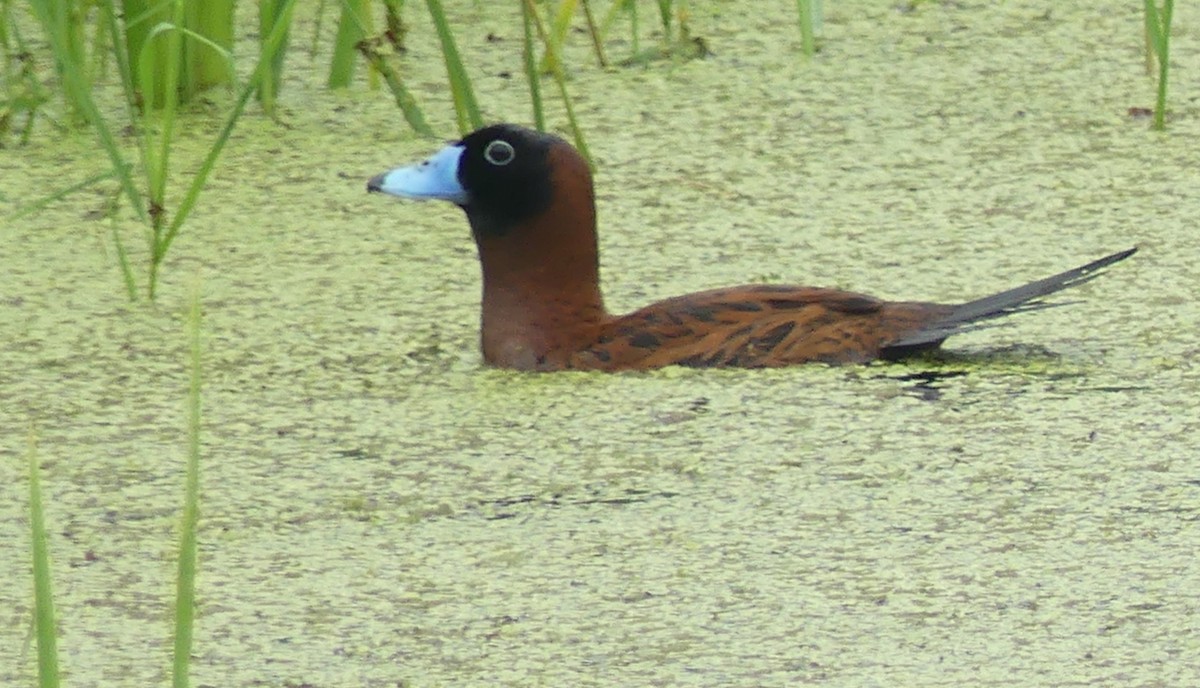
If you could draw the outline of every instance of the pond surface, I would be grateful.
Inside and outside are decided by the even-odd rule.
[[[850,288],[887,298],[961,301],[1060,271],[1134,244],[1141,253],[1067,296],[1080,302],[950,340],[945,358],[908,364],[753,371],[666,370],[639,374],[521,374],[484,369],[477,350],[479,272],[464,218],[456,208],[366,196],[366,178],[439,146],[412,136],[385,92],[324,93],[325,57],[295,53],[280,122],[245,118],[169,259],[157,305],[127,302],[101,211],[112,188],[89,189],[4,228],[0,296],[0,490],[0,684],[32,684],[25,450],[31,426],[39,441],[67,684],[77,686],[165,685],[184,460],[185,300],[198,274],[205,311],[203,487],[194,686],[1200,685],[1200,411],[1197,157],[1195,5],[1179,6],[1170,129],[1158,134],[1129,108],[1153,106],[1153,82],[1143,74],[1139,2],[826,3],[823,50],[812,63],[799,58],[793,3],[780,0],[744,16],[744,3],[690,2],[692,29],[714,52],[708,60],[604,71],[593,67],[584,35],[572,34],[571,88],[595,158],[606,296],[616,312],[683,292],[759,280]],[[450,8],[465,25],[458,37],[489,119],[528,122],[514,11],[465,1]],[[105,169],[87,134],[57,136],[45,128],[30,146],[0,151],[5,199],[24,202]],[[416,3],[405,74],[436,128],[454,137],[433,31]],[[179,165],[195,165],[220,121],[201,112],[188,119]],[[129,221],[119,227],[136,254],[142,239]]]

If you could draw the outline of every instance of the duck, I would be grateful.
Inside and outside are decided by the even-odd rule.
[[[483,127],[446,146],[423,161],[381,173],[367,181],[367,191],[406,199],[447,201],[464,210],[477,248],[482,274],[481,350],[487,365],[524,371],[598,370],[607,371],[649,370],[669,366],[765,368],[807,363],[848,364],[901,360],[937,349],[948,337],[992,325],[999,318],[1059,305],[1045,300],[1048,295],[1088,282],[1138,251],[1134,246],[1070,270],[994,294],[961,303],[884,300],[859,293],[829,288],[760,284],[721,288],[668,298],[624,315],[609,314],[602,297],[594,189],[589,163],[564,138],[504,122]]]

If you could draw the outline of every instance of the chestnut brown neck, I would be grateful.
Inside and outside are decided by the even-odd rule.
[[[522,369],[556,367],[555,357],[565,357],[588,343],[607,316],[599,286],[599,262],[592,181],[586,162],[565,143],[553,146],[547,154],[552,177],[553,196],[546,210],[501,234],[474,231],[483,273],[482,342],[484,358],[493,365]]]

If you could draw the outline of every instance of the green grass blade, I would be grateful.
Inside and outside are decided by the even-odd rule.
[[[1147,48],[1157,54],[1161,40],[1160,20],[1158,14],[1158,9],[1154,0],[1144,0],[1144,24],[1147,37]]]
[[[588,0],[582,0],[583,10],[589,33],[598,62],[601,68],[605,68],[609,65],[604,52],[600,30],[597,25]]]
[[[282,42],[274,52],[267,52],[265,38],[270,36],[276,22],[287,19],[279,13],[282,7],[278,0],[262,0],[259,4],[259,23],[260,49],[259,60],[266,62],[268,66],[259,85],[258,98],[263,110],[270,116],[275,116],[275,102],[282,80],[282,72],[290,28],[285,34]]]
[[[43,198],[19,208],[9,216],[9,220],[16,220],[39,211],[53,203],[73,193],[91,186],[99,182],[118,175],[119,169],[109,169],[60,190],[54,192]]]
[[[200,286],[198,277],[192,289],[187,320],[187,332],[189,344],[189,385],[187,397],[187,460],[185,496],[181,529],[175,609],[173,678],[173,688],[187,688],[189,684],[189,670],[194,628],[195,594],[195,577],[197,562],[197,526],[199,515],[199,472],[202,370]]]
[[[224,62],[231,71],[234,67],[233,56],[230,50],[211,38],[186,27],[179,30],[185,38],[192,39],[188,42],[194,44],[198,48],[205,48],[202,52],[209,56],[210,59],[218,61]]]
[[[1168,83],[1168,74],[1169,62],[1165,54],[1159,58],[1159,71],[1157,87],[1156,101],[1153,126],[1156,130],[1165,130],[1165,110],[1167,97]]]
[[[658,0],[658,6],[660,13],[660,20],[662,24],[664,41],[670,41],[671,37],[671,27],[672,19],[671,0]]]
[[[467,74],[457,49],[446,17],[439,0],[426,0],[427,7],[432,18],[439,37],[455,107],[458,127],[461,134],[483,127],[483,121]]]
[[[552,63],[554,56],[561,55],[562,47],[565,43],[567,34],[570,28],[570,22],[575,10],[578,0],[561,0],[556,10],[547,35],[548,40],[554,43],[554,50],[545,53],[540,69],[541,72],[548,73],[552,72],[556,65]],[[563,67],[560,63],[557,67]]]
[[[544,44],[549,59],[549,64],[553,65],[552,75],[563,101],[575,146],[588,163],[589,167],[595,169],[581,129],[575,116],[573,106],[566,88],[566,79],[552,44],[535,6],[532,0],[522,0],[528,16],[531,20],[538,35]]]
[[[168,179],[170,154],[178,101],[177,94],[182,55],[181,50],[182,34],[178,27],[182,27],[183,15],[183,4],[181,0],[173,0],[174,15],[171,23],[160,23],[153,27],[147,36],[139,55],[139,65],[143,97],[147,93],[155,93],[161,79],[161,92],[163,96],[158,124],[158,135],[156,144],[147,146],[152,153],[146,171],[151,205],[159,209],[165,207],[165,192]],[[165,51],[159,50],[155,40],[161,35],[165,42]],[[159,233],[159,221],[153,213],[151,219],[156,225],[155,236]],[[148,137],[153,135],[148,128],[143,128],[142,134]]]
[[[184,26],[189,37],[202,40],[185,41],[182,46],[184,51],[181,93],[182,102],[190,101],[199,92],[217,85],[232,83],[234,76],[234,65],[231,56],[233,41],[234,0],[204,0],[200,2],[189,1],[185,3],[186,15]],[[216,47],[215,52],[208,47]]]
[[[107,154],[122,191],[138,218],[143,221],[150,220],[146,205],[133,179],[132,166],[126,162],[123,151],[118,145],[114,131],[101,114],[92,97],[91,81],[84,64],[75,61],[77,54],[67,45],[68,41],[63,30],[52,25],[61,10],[66,7],[66,3],[54,3],[49,0],[34,0],[35,7],[45,4],[46,10],[37,14],[51,24],[44,25],[48,39],[61,68],[62,87],[86,122],[93,127],[103,149]],[[101,18],[115,44],[117,32],[115,17],[116,13],[111,0],[100,0]],[[122,269],[131,300],[136,298],[136,289],[129,287],[133,279],[127,258],[123,258]],[[118,50],[118,64],[123,69],[123,82],[126,86],[127,92],[131,91],[128,65]],[[119,256],[124,254],[123,247],[118,247]]]
[[[1156,102],[1153,127],[1158,130],[1165,129],[1165,109],[1168,85],[1169,56],[1171,24],[1173,16],[1173,0],[1163,0],[1163,6],[1161,10],[1157,7],[1155,0],[1144,0],[1145,27],[1148,49],[1152,49],[1159,66]]]
[[[158,24],[170,21],[170,3],[159,0],[121,0],[121,8],[117,15],[120,19],[125,49],[125,58],[131,70],[131,84],[134,88],[137,107],[139,111],[151,110],[159,107],[165,96],[161,93],[145,90],[146,85],[142,72],[143,64],[140,58],[146,46],[151,29]]]
[[[57,632],[54,609],[51,574],[48,551],[35,438],[31,429],[28,440],[28,456],[30,476],[30,516],[34,583],[35,623],[38,650],[39,686],[43,688],[57,688],[59,684],[57,652]]]
[[[143,98],[148,94],[161,94],[157,139],[147,123],[151,110],[148,101],[144,101],[142,126],[139,133],[145,140],[146,163],[144,170],[148,186],[150,258],[148,282],[148,296],[153,301],[161,257],[158,250],[163,235],[166,230],[166,187],[169,175],[169,164],[173,131],[178,100],[176,95],[181,59],[181,34],[177,27],[182,26],[182,0],[173,0],[174,15],[171,23],[159,22],[147,34],[138,55],[140,85]],[[157,40],[161,35],[162,43]]]
[[[396,52],[403,52],[405,48],[405,41],[408,29],[401,16],[404,0],[383,0],[385,11],[385,31],[383,36]]]
[[[607,36],[618,16],[620,12],[626,9],[626,5],[633,0],[615,0],[609,7],[608,11],[605,13],[604,18],[600,25],[600,33],[602,38]]]
[[[91,80],[88,68],[80,14],[72,4],[58,0],[32,0],[29,4],[42,28],[51,47],[59,74],[65,84],[68,80],[82,82],[79,88],[64,89],[67,103],[77,117],[87,120],[86,101],[90,101]]]
[[[1165,112],[1168,84],[1168,77],[1171,29],[1174,4],[1173,0],[1164,0],[1163,10],[1161,14],[1161,23],[1162,27],[1160,39],[1161,43],[1159,71],[1158,93],[1155,120],[1156,128],[1161,130],[1165,128]]]
[[[108,155],[121,183],[121,187],[138,217],[144,221],[148,218],[141,195],[133,181],[129,166],[117,142],[115,134],[101,114],[92,97],[92,90],[83,65],[71,63],[73,51],[68,47],[64,32],[53,25],[54,12],[47,6],[54,4],[48,0],[35,0],[31,3],[40,19],[44,19],[44,29],[53,52],[63,67],[61,74],[64,90],[85,120],[96,132],[102,147]]]
[[[126,114],[129,121],[135,122],[141,110],[137,107],[138,95],[132,66],[125,50],[114,48],[113,52],[125,97]],[[119,179],[139,219],[145,222],[148,218],[139,195],[129,195],[135,187],[132,166],[126,164],[118,165],[114,160],[114,166],[119,169]],[[114,46],[119,44],[122,33],[117,17],[118,13],[113,0],[100,0],[99,5],[101,9],[102,21],[108,31],[110,39]],[[139,155],[144,171],[149,155],[147,148],[148,144],[145,136],[135,136],[139,151]],[[120,155],[120,151],[114,149],[109,152],[110,158],[114,155]],[[105,142],[101,133],[102,145],[108,151],[109,145]]]
[[[193,179],[183,200],[173,215],[170,223],[155,244],[151,259],[150,294],[154,298],[157,280],[157,269],[188,217],[232,132],[269,66],[266,62],[260,60],[251,79],[242,89],[238,99],[227,117],[226,121]],[[284,19],[276,23],[266,42],[267,47],[264,52],[268,54],[277,49],[286,34],[291,22],[291,16],[296,0],[283,0],[284,5],[281,13]]]
[[[137,105],[138,96],[132,69],[125,50],[114,48],[113,53],[124,92],[126,113],[129,121],[136,122],[141,112]],[[111,236],[117,255],[120,272],[130,301],[137,300],[137,285],[127,251],[118,231],[115,210],[118,199],[114,199],[111,205]],[[122,32],[117,20],[118,14],[113,0],[100,0],[101,21],[108,33],[110,42],[115,46],[120,44]],[[122,187],[130,190],[134,187],[132,165],[125,164],[117,168]],[[144,169],[150,155],[148,137],[139,135],[134,137]],[[131,199],[138,217],[144,221],[148,220],[145,209],[139,199]]]
[[[602,38],[607,36],[620,13],[625,12],[630,15],[631,25],[631,53],[635,55],[640,52],[639,44],[636,0],[616,0],[610,7],[601,23],[600,34]]]
[[[1154,0],[1144,0],[1144,28],[1145,50],[1145,68],[1148,76],[1153,74],[1161,39],[1160,34],[1160,27],[1157,8]]]
[[[12,133],[17,133],[20,145],[26,145],[30,139],[40,107],[51,100],[51,92],[42,85],[33,60],[21,60],[5,59],[1,68],[0,83],[5,84],[6,105],[0,109],[0,140]],[[9,3],[5,0],[0,6],[3,12],[0,16],[0,47],[7,56],[33,54],[33,49],[28,45],[15,21]],[[18,119],[24,119],[23,125]]]
[[[522,2],[523,44],[523,59],[525,72],[529,87],[535,126],[538,131],[545,131],[546,127],[544,109],[541,92],[540,75],[537,64],[533,44],[534,27],[528,3]]]
[[[362,41],[357,46],[359,50],[371,65],[373,69],[381,75],[392,92],[397,103],[410,127],[421,135],[436,138],[436,135],[425,119],[415,99],[406,88],[396,71],[385,59],[379,51],[378,41]]]
[[[811,0],[796,0],[800,27],[802,53],[807,57],[812,57],[815,53],[815,44],[813,18],[815,9]]]
[[[342,10],[337,32],[327,85],[330,89],[348,87],[351,83],[358,56],[355,48],[372,30],[372,12],[367,0],[341,0]]]

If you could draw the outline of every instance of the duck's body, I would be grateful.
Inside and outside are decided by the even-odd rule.
[[[525,369],[647,369],[673,365],[700,367],[770,367],[809,362],[858,363],[882,357],[895,332],[914,331],[935,312],[947,308],[933,304],[887,303],[859,294],[834,290],[765,285],[754,285],[701,292],[659,302],[624,316],[603,318],[546,348],[538,344],[515,347],[522,352],[545,351],[539,361],[513,360],[485,349],[485,359],[496,365]],[[555,330],[568,334],[570,328]]]
[[[1135,253],[1131,248],[1066,272],[1001,293],[962,304],[884,301],[853,292],[807,287],[755,285],[713,290],[668,299],[619,317],[606,311],[600,291],[593,191],[590,173],[584,160],[562,139],[507,124],[481,129],[416,166],[400,168],[371,179],[367,189],[410,198],[435,198],[454,202],[466,211],[478,246],[483,273],[482,346],[485,361],[495,366],[525,370],[595,369],[600,370],[652,369],[668,365],[770,367],[810,362],[859,363],[881,358],[892,359],[935,348],[950,335],[977,328],[990,319],[1049,306],[1039,298],[1098,276],[1098,271]]]

